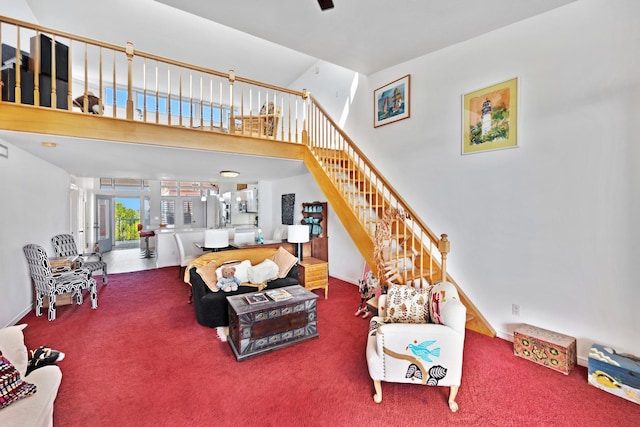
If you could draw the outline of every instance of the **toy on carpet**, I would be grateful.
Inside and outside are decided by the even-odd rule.
[[[64,359],[65,355],[64,353],[44,346],[40,346],[35,350],[31,350],[31,357],[28,363],[25,376],[29,375],[30,372],[41,367],[56,364],[56,362]]]
[[[239,279],[235,275],[236,269],[232,266],[224,266],[221,271],[222,275],[218,280],[216,284],[217,288],[222,290],[225,292],[235,291],[241,283]]]
[[[375,295],[376,290],[379,286],[379,283],[372,271],[368,271],[366,275],[365,280],[359,280],[359,289],[361,298],[360,303],[356,312],[355,311],[355,316],[361,315],[362,319],[366,319],[372,315],[368,308],[367,301]]]

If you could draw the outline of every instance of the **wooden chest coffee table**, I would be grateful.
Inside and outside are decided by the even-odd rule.
[[[298,285],[275,289],[285,290],[292,295],[290,299],[275,301],[267,295],[268,289],[264,291],[238,295],[228,297],[229,315],[229,336],[228,341],[238,361],[298,343],[319,336],[317,330],[317,321],[316,300],[318,296]],[[250,304],[248,300],[258,298],[264,295],[268,301]]]

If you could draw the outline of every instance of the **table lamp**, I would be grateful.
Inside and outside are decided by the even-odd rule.
[[[228,230],[224,229],[206,229],[205,232],[204,248],[209,249],[213,249],[214,252],[220,249],[225,248],[229,245],[229,234]]]
[[[287,238],[288,242],[297,244],[297,254],[300,263],[303,259],[302,243],[305,243],[309,241],[309,227],[305,225],[288,225],[288,236]]]

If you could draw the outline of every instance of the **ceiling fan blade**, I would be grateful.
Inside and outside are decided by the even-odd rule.
[[[330,9],[334,7],[333,1],[331,0],[318,0],[321,10],[325,10]]]

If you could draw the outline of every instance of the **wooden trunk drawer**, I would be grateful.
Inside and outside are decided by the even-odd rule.
[[[576,348],[576,338],[526,324],[517,328],[514,332],[514,354],[554,370],[567,374],[575,367],[577,361]]]

